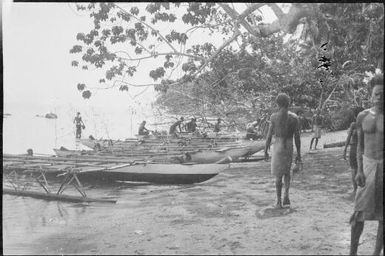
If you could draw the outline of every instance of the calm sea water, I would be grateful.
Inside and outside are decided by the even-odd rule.
[[[87,149],[76,143],[75,136],[75,127],[72,121],[78,110],[72,107],[66,106],[47,107],[43,105],[25,106],[20,105],[10,109],[5,106],[4,112],[12,115],[3,118],[3,152],[14,154],[26,153],[27,149],[32,148],[35,153],[54,154],[53,148],[63,146],[72,149]],[[87,138],[90,134],[96,138],[113,139],[124,139],[130,137],[134,137],[142,120],[147,120],[147,128],[161,130],[165,127],[152,125],[150,124],[162,121],[162,117],[154,116],[137,111],[133,113],[126,109],[110,109],[108,110],[89,107],[81,110],[81,115],[86,127],[82,132],[82,138]],[[58,119],[49,119],[35,115],[44,115],[52,111],[58,115]]]
[[[80,216],[86,216],[92,213],[109,215],[113,213],[109,204],[80,204],[52,201],[47,201],[25,197],[20,197],[8,195],[3,195],[3,254],[33,254],[38,249],[36,243],[42,237],[46,237],[53,233],[58,233],[64,228],[73,225]],[[29,147],[36,153],[54,155],[53,148],[65,147],[71,149],[88,149],[76,143],[74,125],[72,121],[77,111],[72,108],[58,107],[49,109],[43,106],[31,106],[27,108],[22,106],[11,111],[6,108],[3,112],[12,114],[3,119],[3,152],[11,154],[24,154]],[[130,116],[127,111],[105,112],[91,108],[82,111],[82,116],[86,126],[82,138],[91,135],[98,138],[122,139],[133,136],[136,132],[138,125],[146,116],[140,115]],[[130,191],[136,190],[165,189],[161,186],[147,186],[106,184],[102,186],[92,187],[88,186],[86,190],[89,197],[117,197],[120,202],[129,201]],[[30,185],[29,189],[37,191],[43,191],[38,185],[28,180],[19,179],[16,184],[20,188],[26,184]],[[58,119],[48,119],[35,116],[43,115],[53,110],[58,115]],[[69,187],[64,193],[79,195],[73,187]],[[3,187],[11,188],[8,178],[3,177]],[[58,184],[51,184],[54,188],[58,189]],[[61,252],[50,252],[56,254]]]

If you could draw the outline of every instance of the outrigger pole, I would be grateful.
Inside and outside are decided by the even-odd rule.
[[[116,203],[117,200],[105,199],[100,199],[85,197],[66,195],[59,194],[47,192],[46,193],[42,192],[31,191],[19,190],[3,188],[3,194],[8,194],[20,196],[27,196],[40,199],[49,200],[57,200],[71,202],[97,202],[112,203]]]
[[[40,167],[40,170],[36,170],[41,173],[36,179],[37,182],[46,192],[29,191],[22,189],[21,190],[14,186],[13,185],[14,189],[3,188],[3,194],[8,194],[20,196],[27,196],[40,199],[49,200],[57,200],[71,202],[95,202],[112,203],[116,203],[117,200],[100,198],[91,198],[87,196],[81,183],[76,174],[78,170],[71,168],[63,174],[65,176],[63,181],[60,186],[60,187],[56,193],[52,193],[49,188],[47,180],[45,176],[45,170]],[[82,196],[64,195],[62,193],[67,185],[71,185],[71,182],[81,195]]]

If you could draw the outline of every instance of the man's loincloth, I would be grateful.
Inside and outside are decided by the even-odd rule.
[[[357,189],[354,206],[354,213],[349,222],[355,221],[376,220],[383,221],[383,160],[377,160],[373,159],[363,156],[363,169],[365,177],[365,187],[358,187]]]
[[[321,138],[321,127],[317,125],[314,125],[314,133],[313,138]]]
[[[293,147],[293,141],[292,139],[288,139],[286,140],[282,138],[278,137],[276,137],[274,142],[272,151],[271,170],[272,175],[279,176],[290,173],[291,163],[292,165]]]

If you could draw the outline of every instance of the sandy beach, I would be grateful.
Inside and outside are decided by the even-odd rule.
[[[77,206],[78,214],[68,222],[64,213],[62,217],[47,221],[43,232],[30,236],[23,251],[17,251],[23,254],[237,254],[275,254],[288,255],[293,254],[340,255],[349,254],[350,226],[348,222],[353,209],[351,176],[348,164],[342,157],[343,148],[322,149],[324,143],[337,142],[345,139],[346,131],[332,133],[323,134],[316,152],[308,154],[310,133],[302,134],[303,172],[294,176],[290,192],[291,198],[291,208],[277,211],[268,208],[274,204],[275,196],[274,178],[270,175],[270,162],[261,161],[248,163],[230,164],[228,169],[204,183],[185,186],[148,186],[120,189],[104,188],[103,193],[114,190],[115,195],[120,193],[117,204],[113,205],[94,204]],[[361,240],[359,255],[371,254],[374,247],[377,226],[377,222],[367,222]],[[9,227],[3,230],[4,254],[13,254],[11,239],[16,240]],[[69,206],[65,203],[60,203],[62,209]],[[88,193],[92,195],[92,187]]]

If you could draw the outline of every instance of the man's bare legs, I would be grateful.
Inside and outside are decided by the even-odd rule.
[[[314,149],[317,149],[318,139],[319,138],[315,138],[315,145]]]
[[[290,178],[290,173],[284,175],[284,182],[285,190],[284,194],[283,205],[290,205],[289,194],[290,182],[291,176]]]
[[[357,255],[357,251],[359,243],[359,239],[362,233],[364,226],[364,222],[359,222],[355,220],[353,220],[351,230],[351,242],[350,251],[350,255]]]
[[[281,208],[282,206],[281,198],[282,182],[282,177],[281,175],[277,175],[276,178],[275,184],[276,186],[277,202],[275,207],[277,208]]]
[[[375,248],[373,255],[380,255],[381,251],[383,248],[383,221],[379,221],[379,223],[378,228],[376,241]]]
[[[320,139],[316,138],[312,138],[311,140],[310,147],[310,151],[312,148],[313,142],[315,139],[315,145],[314,149],[318,148],[317,147],[318,141]]]
[[[312,138],[311,140],[310,147],[310,151],[312,148],[313,142],[315,138]]]
[[[285,191],[284,192],[284,196],[283,205],[290,205],[289,195],[290,181],[291,178],[290,173],[288,174],[283,175]],[[281,208],[282,206],[281,196],[282,194],[282,184],[283,186],[282,180],[282,176],[276,176],[276,183],[275,181],[277,198],[276,208]]]

